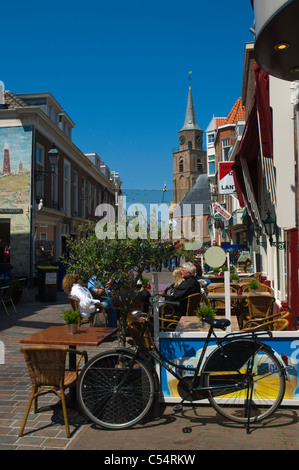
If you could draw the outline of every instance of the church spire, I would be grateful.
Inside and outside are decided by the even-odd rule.
[[[198,125],[197,125],[194,106],[191,87],[191,76],[189,79],[189,89],[187,105],[185,119],[184,125],[182,129],[180,130],[198,130],[200,129]]]

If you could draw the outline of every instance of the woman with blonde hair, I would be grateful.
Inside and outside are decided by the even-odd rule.
[[[181,272],[181,267],[177,268],[173,271],[174,281],[174,283],[173,283],[164,290],[163,294],[169,293],[173,292],[173,289],[179,285],[180,285],[183,280],[183,278]]]

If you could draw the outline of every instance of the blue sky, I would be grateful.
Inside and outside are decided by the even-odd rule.
[[[189,72],[192,71],[192,87],[197,123],[205,131],[213,115],[225,118],[241,94],[245,43],[254,41],[249,29],[253,24],[253,15],[250,0],[213,1],[191,0],[184,2],[176,0],[112,0],[108,1],[98,0],[53,0],[49,2],[15,0],[9,7],[14,11],[1,22],[1,77],[6,89],[17,93],[51,92],[76,124],[73,134],[73,141],[82,152],[96,152],[112,170],[119,171],[124,188],[162,189],[166,180],[168,190],[172,188],[172,149],[178,146],[178,132],[183,126],[187,101]]]

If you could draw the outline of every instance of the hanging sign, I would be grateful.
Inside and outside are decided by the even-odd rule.
[[[232,168],[232,164],[235,162],[219,162],[219,172],[218,193],[221,194],[231,194],[235,192],[235,187]]]
[[[222,207],[219,203],[215,202],[213,205],[215,213],[219,213],[224,219],[229,220],[231,218],[231,214]]]

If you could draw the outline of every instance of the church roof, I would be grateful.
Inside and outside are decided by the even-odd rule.
[[[194,106],[191,87],[191,81],[189,84],[189,88],[187,105],[185,119],[184,125],[181,131],[184,130],[200,130],[199,126],[197,125]]]
[[[209,215],[210,199],[210,185],[207,174],[202,174],[198,176],[196,181],[194,185],[190,190],[182,201],[179,206],[179,211],[174,211],[173,216],[174,218],[179,216],[181,214],[183,217],[183,204],[190,204],[191,208],[191,215],[195,215],[195,204],[203,204],[203,215]]]

